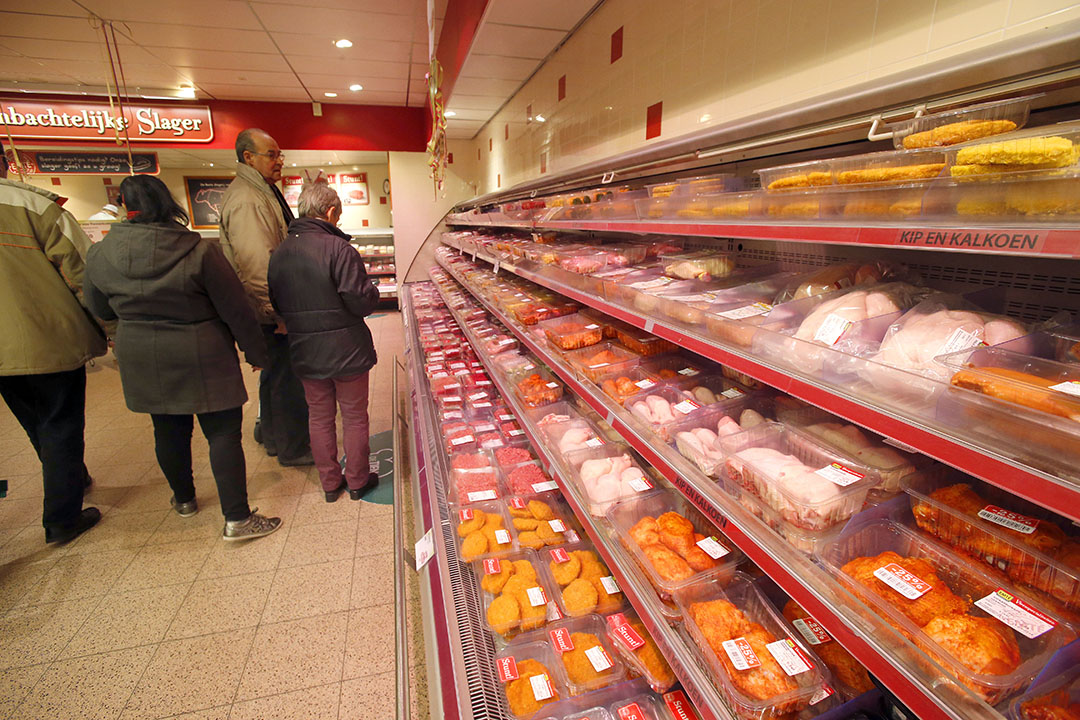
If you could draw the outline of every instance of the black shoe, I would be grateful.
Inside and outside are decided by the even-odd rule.
[[[261,421],[256,420],[253,430],[253,437],[256,443],[261,444],[263,443],[263,438],[262,434]]]
[[[356,501],[360,499],[378,485],[379,478],[376,473],[370,473],[368,480],[361,488],[355,489],[349,489],[349,493],[350,499]]]
[[[271,457],[275,457],[279,454],[276,448],[277,447],[264,445],[265,453],[266,451],[267,456]]]
[[[280,465],[289,467],[309,466],[315,464],[310,451],[295,458],[289,459],[281,457],[278,457],[278,461]]]
[[[338,487],[331,491],[324,491],[325,499],[327,503],[332,503],[337,501],[341,494],[346,488],[346,484],[344,479]],[[350,489],[350,496],[354,492]]]
[[[84,532],[96,525],[101,517],[100,511],[95,507],[87,507],[82,510],[78,518],[72,526],[52,531],[46,527],[46,542],[51,544],[56,543],[66,543],[74,539]]]

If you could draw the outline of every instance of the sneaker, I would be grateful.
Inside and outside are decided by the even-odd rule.
[[[174,495],[170,499],[170,504],[177,514],[183,518],[187,518],[195,515],[198,511],[197,500],[193,498],[190,502],[178,503]]]
[[[74,524],[68,527],[51,531],[49,528],[46,528],[46,543],[66,543],[74,539],[98,523],[101,517],[100,511],[94,507],[88,507],[83,509]]]
[[[367,481],[362,487],[355,489],[349,489],[349,495],[351,500],[358,501],[375,487],[377,486],[379,479],[377,473],[370,473]]]
[[[235,541],[258,538],[271,534],[281,527],[283,521],[278,517],[270,518],[257,514],[255,508],[246,520],[240,521],[226,521],[223,536],[224,541]]]
[[[309,466],[314,464],[313,456],[310,451],[294,458],[288,458],[278,457],[278,461],[281,466],[290,467]]]

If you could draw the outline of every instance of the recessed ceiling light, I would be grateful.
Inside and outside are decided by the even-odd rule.
[[[330,98],[335,98],[339,95],[338,94],[334,92],[324,92],[324,96]]]
[[[297,163],[296,164],[295,162],[291,164],[292,167],[296,167]]]
[[[214,163],[210,162],[212,163],[209,163],[209,166],[212,167],[214,166]]]
[[[196,93],[194,88],[189,86],[181,86],[178,93],[178,97],[188,99],[196,99]]]
[[[537,114],[534,119],[538,122],[542,123],[546,122],[546,118],[541,114]]]
[[[364,87],[360,84],[353,84],[349,86],[349,90],[355,92],[362,91]]]
[[[337,47],[343,49],[350,48],[353,44],[350,40],[342,38],[337,40],[332,43]]]
[[[454,117],[458,114],[456,112],[451,110],[447,110],[445,113],[446,118],[447,117]]]
[[[699,123],[702,123],[709,122],[712,118],[711,114],[707,113],[704,114],[699,117]]]

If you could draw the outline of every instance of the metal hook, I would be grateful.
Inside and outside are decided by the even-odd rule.
[[[602,176],[601,184],[608,184],[613,181],[615,175],[615,171],[609,171]]]

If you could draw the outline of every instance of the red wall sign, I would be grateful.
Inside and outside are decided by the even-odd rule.
[[[214,135],[210,110],[208,106],[125,104],[122,115],[118,106],[110,108],[108,103],[54,101],[30,99],[2,99],[0,103],[0,123],[5,123],[12,136],[18,138],[66,140],[103,140],[115,138],[117,131],[123,139],[125,128],[132,142],[147,142],[158,141],[204,143],[212,142]]]

